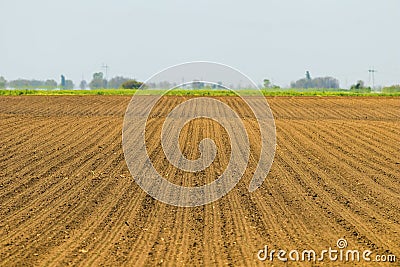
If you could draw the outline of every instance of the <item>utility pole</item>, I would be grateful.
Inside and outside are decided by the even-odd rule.
[[[109,67],[108,65],[103,63],[101,67],[104,69],[105,73],[106,86],[104,87],[108,88],[108,71]]]
[[[104,68],[105,74],[105,79],[109,78],[108,77],[108,72],[109,66],[108,65],[103,63],[101,67],[102,67],[103,70]]]
[[[376,88],[375,87],[375,74],[377,71],[373,66],[372,68],[368,70],[369,74],[369,78],[371,83],[371,76],[372,78],[372,89]]]

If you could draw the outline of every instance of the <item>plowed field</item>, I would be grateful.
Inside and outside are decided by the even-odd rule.
[[[267,99],[275,116],[277,132],[277,150],[272,168],[261,188],[252,193],[248,193],[248,185],[258,162],[260,136],[256,123],[238,97],[217,98],[235,109],[243,121],[249,135],[252,153],[244,177],[232,191],[219,200],[201,207],[185,208],[166,205],[150,197],[134,182],[125,163],[121,142],[122,122],[130,97],[108,96],[25,96],[21,97],[0,97],[0,266],[60,266],[69,265],[92,266],[217,265],[244,266],[280,264],[278,260],[261,262],[256,255],[266,244],[270,249],[320,250],[335,248],[338,238],[346,238],[349,249],[371,250],[373,255],[396,255],[398,259],[392,266],[400,266],[400,98],[383,97],[273,97]],[[229,138],[221,126],[210,119],[196,119],[183,128],[180,139],[183,154],[192,160],[199,157],[198,144],[205,136],[213,139],[219,150],[215,161],[207,170],[192,174],[177,169],[164,158],[159,138],[163,120],[170,110],[188,98],[180,97],[164,97],[154,110],[147,126],[147,149],[156,169],[173,183],[197,186],[209,183],[224,171],[230,156]],[[332,263],[326,260],[324,265],[344,263]],[[143,106],[147,97],[143,95]]]

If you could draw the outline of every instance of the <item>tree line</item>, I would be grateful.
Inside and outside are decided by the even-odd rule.
[[[81,81],[80,86],[81,89],[86,89],[87,86],[91,89],[112,88],[133,89],[138,89],[142,87],[143,83],[138,81],[135,79],[126,78],[121,76],[116,76],[109,80],[105,79],[103,74],[102,72],[98,72],[93,74],[93,78],[88,85],[86,81],[85,80]]]
[[[306,77],[291,83],[291,88],[320,88],[335,89],[339,89],[340,87],[339,80],[335,78],[331,77],[322,77],[312,78],[310,73],[308,70],[306,73]]]
[[[0,76],[0,89],[8,88],[23,89],[29,88],[38,89],[74,89],[75,85],[72,80],[66,79],[64,75],[61,75],[59,83],[53,79],[49,79],[44,81],[42,80],[30,79],[32,80],[24,79],[20,79],[8,81],[2,76]],[[98,72],[93,74],[92,80],[88,83],[84,80],[80,81],[79,88],[84,90],[89,88],[92,89],[117,88],[130,89],[138,89],[144,84],[134,79],[126,78],[121,76],[117,76],[109,80],[105,79],[102,72]]]
[[[109,80],[105,78],[102,72],[97,72],[93,74],[92,79],[89,83],[86,80],[82,80],[79,85],[79,89],[98,89],[111,88],[116,89],[120,88],[125,89],[154,88],[170,88],[176,86],[176,84],[171,84],[167,81],[163,82],[145,84],[135,79],[128,78],[121,76],[116,76]],[[72,89],[76,87],[72,80],[66,79],[64,75],[61,75],[60,83],[58,83],[53,79],[48,79],[44,81],[34,79],[30,80],[26,79],[20,79],[8,81],[2,76],[0,76],[0,89],[8,88],[23,89],[29,88],[38,89]],[[291,82],[290,87],[294,89],[298,88],[305,89],[310,88],[339,89],[340,87],[339,80],[329,76],[312,78],[310,72],[307,71],[304,78]],[[366,87],[364,81],[360,80],[350,87],[350,91],[366,93],[371,92],[371,87]],[[381,91],[387,93],[396,92],[400,92],[400,85],[393,85],[395,86],[385,87]],[[263,87],[266,89],[270,88],[279,89],[280,87],[274,84],[268,79],[264,79]],[[201,88],[205,86],[199,82],[194,82],[192,88]],[[222,85],[215,85],[211,88],[222,88]]]
[[[18,89],[25,88],[51,89],[61,88],[62,87],[66,89],[72,89],[74,88],[74,84],[72,80],[65,80],[64,85],[65,86],[61,86],[61,82],[59,85],[55,80],[51,79],[45,80],[45,81],[33,79],[32,80],[24,79],[20,79],[8,81],[3,77],[1,75],[0,80],[0,88],[14,88]]]

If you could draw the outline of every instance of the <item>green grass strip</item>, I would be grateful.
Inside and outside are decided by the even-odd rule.
[[[44,95],[48,96],[53,95],[116,95],[129,96],[133,95],[137,92],[138,95],[159,95],[182,96],[235,96],[234,92],[228,90],[198,89],[193,90],[185,89],[187,90],[177,89],[166,92],[166,90],[154,90],[156,89],[142,90],[116,89],[77,90],[38,90],[28,89],[8,90],[4,89],[0,91],[0,95],[5,96],[34,95]],[[347,90],[341,90],[333,91],[320,89],[312,90],[302,89],[298,90],[286,89],[274,89],[268,90],[262,90],[263,96],[400,96],[400,92],[380,93],[363,93],[351,92]],[[245,96],[254,96],[259,95],[258,90],[242,89],[239,91]]]

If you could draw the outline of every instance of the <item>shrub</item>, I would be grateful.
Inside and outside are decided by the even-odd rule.
[[[129,80],[122,83],[121,87],[124,89],[139,89],[143,84],[144,83],[134,80]]]
[[[388,87],[384,87],[382,90],[383,93],[396,93],[400,92],[400,85],[395,85]]]

